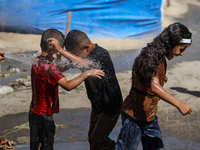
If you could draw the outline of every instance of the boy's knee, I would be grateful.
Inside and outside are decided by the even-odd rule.
[[[94,143],[101,143],[105,140],[103,138],[95,134],[92,134],[88,136],[91,142],[92,141]]]
[[[112,150],[113,149],[114,150],[114,148],[116,144],[116,142],[115,141],[110,139],[109,137],[105,138],[99,138],[98,136],[94,137],[96,136],[92,136],[92,138],[90,140],[94,146],[95,147],[97,148],[100,147],[102,148],[102,150],[106,149],[105,150],[109,149],[107,150]]]

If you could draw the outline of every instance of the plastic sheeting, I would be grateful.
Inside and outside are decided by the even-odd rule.
[[[162,28],[162,0],[0,0],[0,31],[40,34],[45,30],[49,28],[53,28],[58,29],[66,35],[67,29],[77,29],[87,33],[89,37],[108,38],[140,38],[144,37],[160,32]]]

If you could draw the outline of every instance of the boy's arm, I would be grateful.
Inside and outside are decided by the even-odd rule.
[[[88,59],[82,59],[82,58],[75,55],[63,49],[60,45],[58,41],[59,40],[57,40],[54,38],[50,38],[47,40],[51,43],[50,44],[54,45],[54,48],[66,58],[73,63],[75,63],[75,64],[79,66],[77,67],[83,68],[87,68],[91,65],[91,61]]]
[[[58,69],[62,72],[64,72],[70,69],[70,67],[66,65],[65,66],[61,59],[60,57],[58,60],[57,58],[57,64],[56,62]]]
[[[69,66],[64,65],[64,64],[61,59],[61,54],[59,55],[57,55],[56,60],[55,58],[56,64],[60,72],[64,72],[70,68]]]
[[[4,58],[4,54],[6,54],[2,51],[0,51],[0,60],[3,60]]]
[[[70,91],[75,88],[79,85],[88,77],[96,77],[101,79],[101,76],[104,76],[104,72],[101,70],[95,69],[93,70],[89,70],[84,72],[80,75],[77,77],[73,79],[68,81],[65,77],[64,79],[64,77],[59,80],[58,83],[61,87],[68,91]]]
[[[64,64],[59,62],[58,66],[57,66],[60,71],[60,72],[64,72],[70,69],[69,68],[69,67],[64,65]]]
[[[154,78],[153,76],[150,87],[153,93],[155,93],[155,95],[156,95],[160,98],[174,106],[184,115],[190,114],[192,111],[192,110],[189,105],[186,104],[177,99],[165,90],[160,84],[158,77],[155,76]]]

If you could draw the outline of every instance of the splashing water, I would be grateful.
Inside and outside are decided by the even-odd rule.
[[[6,58],[14,60],[25,64],[32,65],[33,63],[34,62],[37,67],[38,61],[36,60],[38,60],[35,56],[34,54],[30,54],[22,53],[20,54],[7,54],[3,57],[5,57],[6,60]],[[63,61],[59,61],[53,60],[55,61],[51,62],[58,66],[62,64],[64,65],[64,67],[70,66],[69,67],[82,69],[85,68],[89,68],[87,64],[78,65],[76,62],[70,62],[69,60],[65,59],[61,60]],[[94,66],[94,68],[100,68],[99,64],[97,63],[92,62],[91,65],[91,70]]]
[[[25,54],[21,53],[23,54],[6,54],[5,57],[6,58],[12,59],[20,62],[23,63],[31,65],[32,63],[35,59],[33,55],[31,54]]]

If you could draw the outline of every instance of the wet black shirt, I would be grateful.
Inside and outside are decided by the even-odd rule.
[[[92,106],[92,108],[98,111],[99,112],[104,112],[108,114],[115,114],[120,112],[121,108],[122,101],[122,96],[120,88],[115,73],[114,67],[108,51],[101,47],[96,44],[96,45],[93,51],[89,55],[87,58],[93,63],[95,67],[92,68],[94,68],[103,70],[105,72],[105,76],[101,79],[92,77],[90,77],[85,80],[85,84],[87,91],[88,98],[90,99]]]

